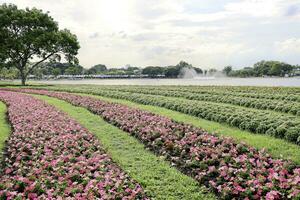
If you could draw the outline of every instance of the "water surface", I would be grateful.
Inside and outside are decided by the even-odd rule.
[[[151,79],[147,78],[135,79],[94,79],[72,80],[59,80],[37,81],[31,81],[34,82],[49,84],[83,84],[106,85],[216,85],[239,86],[281,86],[300,87],[300,77],[295,78],[209,78],[187,79]]]

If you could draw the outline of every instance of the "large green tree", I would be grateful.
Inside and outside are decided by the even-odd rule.
[[[78,42],[76,36],[66,29],[62,30],[59,30],[58,25],[50,15],[49,17],[49,13],[45,13],[41,10],[34,8],[18,9],[16,5],[8,4],[1,4],[0,9],[0,62],[8,68],[13,67],[18,68],[22,82],[22,85],[25,85],[27,76],[33,72],[34,68],[44,61],[60,61],[62,57],[70,63],[78,63],[76,56],[80,47]]]

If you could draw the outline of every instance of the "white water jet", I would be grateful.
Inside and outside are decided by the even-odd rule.
[[[185,79],[195,79],[200,80],[215,79],[215,77],[209,74],[206,75],[202,74],[198,74],[195,69],[187,67],[185,67],[181,69],[179,77]]]

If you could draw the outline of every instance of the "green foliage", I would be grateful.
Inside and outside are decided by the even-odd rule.
[[[78,63],[76,56],[79,46],[76,36],[66,29],[62,30],[59,30],[58,25],[48,13],[44,13],[40,10],[35,8],[18,9],[17,6],[10,4],[4,4],[0,6],[0,47],[1,45],[0,54],[0,60],[7,68],[14,67],[19,70],[23,86],[25,83],[27,76],[33,72],[34,68],[44,61],[49,60],[53,61],[60,60],[62,55],[68,62]],[[32,63],[33,61],[39,59],[39,61]]]
[[[80,65],[67,63],[53,62],[44,62],[36,66],[36,67],[33,71],[33,75],[37,76],[37,77],[45,75],[51,75],[55,76],[68,74],[69,75],[73,75],[80,74],[84,73],[84,68]]]
[[[5,142],[7,139],[10,133],[10,127],[7,120],[6,119],[6,107],[4,103],[0,102],[0,133],[0,160],[2,160],[2,152],[4,148]],[[1,169],[0,167],[0,171],[1,173]]]
[[[190,64],[184,61],[180,61],[176,66],[169,66],[165,68],[165,76],[171,78],[177,78],[180,74],[182,69],[185,68],[192,68],[194,67]]]
[[[53,71],[51,72],[55,77],[61,74],[62,74],[61,68],[60,70],[59,68],[55,68],[51,70]]]
[[[11,68],[13,67],[9,68],[3,67],[4,68],[0,68],[0,79],[8,79],[12,80],[18,78],[19,74],[17,69],[15,68]]]
[[[161,75],[167,78],[176,78],[180,76],[183,68],[188,68],[193,69],[198,73],[203,73],[203,72],[200,68],[196,68],[192,66],[192,65],[184,61],[180,61],[176,66],[158,67],[160,66],[149,66],[145,68],[142,70],[142,74],[148,75],[151,77],[156,77],[160,75]]]
[[[87,70],[87,74],[99,74],[104,72],[107,71],[107,67],[105,65],[99,64],[97,65],[96,65]]]
[[[78,75],[83,74],[84,69],[83,68],[82,66],[78,65],[71,65],[65,70],[65,74],[70,75]]]
[[[257,63],[253,66],[254,71],[257,71],[257,75],[260,76],[266,75],[275,76],[285,76],[283,75],[288,74],[292,71],[293,67],[290,65],[286,63],[277,61],[261,61]]]
[[[147,94],[167,96],[174,97],[186,98],[186,99],[203,101],[216,102],[226,103],[241,106],[254,108],[259,109],[267,110],[271,110],[279,112],[289,113],[295,115],[299,115],[298,111],[300,110],[300,103],[296,102],[283,101],[279,100],[265,99],[260,99],[252,98],[244,96],[239,96],[239,93],[235,92],[227,93],[205,93],[205,90],[189,91],[172,90],[171,88],[164,88],[166,89],[155,87],[146,87],[134,86],[128,87],[101,87],[105,90],[113,90],[117,91],[138,93]]]
[[[232,70],[232,66],[226,66],[225,68],[224,66],[223,73],[225,73],[226,75],[230,75],[229,74]]]
[[[247,77],[256,76],[254,77],[269,76],[280,76],[282,77],[286,75],[293,75],[294,71],[296,67],[286,63],[277,61],[264,61],[264,60],[254,64],[253,67],[245,67],[244,69],[238,70],[234,70],[227,74],[230,76]]]
[[[164,75],[164,71],[165,71],[163,67],[153,66],[147,66],[149,67],[145,67],[142,71],[142,74],[145,74],[150,76],[151,77],[155,77],[159,75]]]

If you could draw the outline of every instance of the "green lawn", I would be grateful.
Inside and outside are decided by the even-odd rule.
[[[103,146],[115,162],[133,178],[140,183],[152,199],[164,199],[173,200],[184,199],[188,200],[193,199],[214,199],[215,197],[211,194],[207,194],[204,189],[199,186],[197,182],[190,177],[184,175],[174,168],[169,166],[171,165],[162,158],[156,156],[146,149],[138,140],[114,126],[106,122],[97,115],[93,114],[84,108],[74,106],[64,101],[48,97],[47,96],[33,95],[34,96],[45,101],[50,104],[65,112],[74,119],[78,121],[82,125],[87,128],[98,137]]]
[[[109,98],[100,96],[78,93],[80,95],[90,96],[95,97],[99,99],[111,102],[120,103],[128,106],[137,108],[145,110],[161,115],[174,119],[176,121],[188,123],[206,130],[209,132],[213,132],[220,135],[232,137],[238,141],[242,141],[250,145],[259,149],[265,148],[273,157],[279,158],[290,159],[299,164],[300,164],[300,146],[288,142],[281,139],[278,139],[267,135],[257,134],[252,133],[247,131],[243,131],[237,128],[232,127],[228,125],[210,121],[178,112],[163,108],[154,106],[138,104],[130,101],[118,99]]]
[[[6,114],[7,108],[6,110],[6,105],[0,101],[0,152],[1,150],[0,157],[0,161],[2,158],[2,153],[5,143],[5,141],[8,137],[10,133],[10,126],[7,121],[6,118]]]

